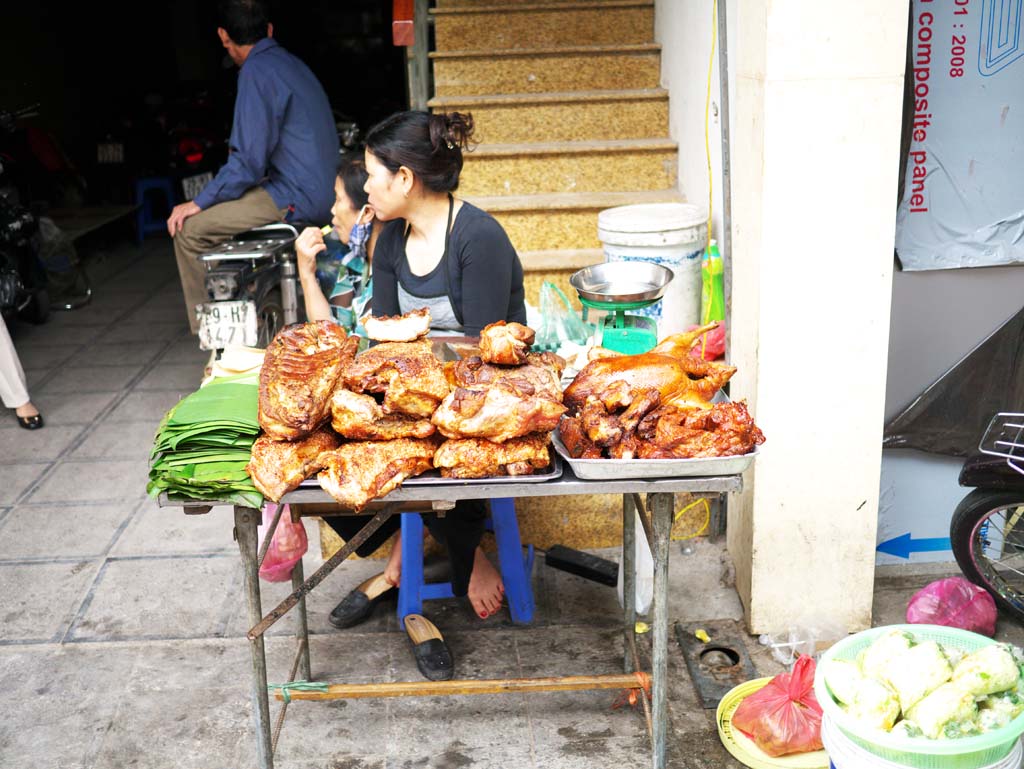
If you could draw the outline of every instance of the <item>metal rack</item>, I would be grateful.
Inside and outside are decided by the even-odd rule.
[[[465,483],[399,488],[363,512],[375,512],[373,518],[314,574],[305,580],[300,559],[292,574],[293,593],[264,617],[261,600],[257,527],[261,520],[260,510],[234,506],[235,531],[245,575],[245,588],[251,629],[248,633],[251,655],[251,699],[256,728],[258,768],[274,769],[274,748],[291,699],[470,694],[486,691],[595,689],[600,688],[645,688],[646,674],[642,672],[635,642],[635,531],[636,511],[648,536],[654,563],[654,586],[652,631],[651,704],[641,695],[648,717],[653,769],[666,767],[669,620],[667,603],[669,540],[676,491],[708,496],[742,490],[741,475],[592,481],[578,479],[568,466],[560,479],[542,483]],[[290,680],[311,680],[311,670],[305,597],[392,515],[402,512],[451,509],[457,500],[508,497],[517,498],[621,493],[623,499],[624,675],[487,681],[411,682],[387,685],[335,685],[326,692],[298,691],[275,695],[283,702],[275,727],[271,726],[263,636],[266,630],[297,605],[296,648]],[[332,499],[320,489],[304,488],[286,495],[282,503],[332,503]],[[216,502],[172,502],[161,496],[161,507],[184,507],[187,514],[206,514]],[[339,515],[355,513],[338,510]]]

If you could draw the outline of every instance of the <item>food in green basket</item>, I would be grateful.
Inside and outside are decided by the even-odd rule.
[[[871,678],[882,678],[882,669],[890,660],[914,646],[916,642],[913,636],[903,630],[892,630],[881,635],[857,657],[862,674]]]
[[[849,705],[853,703],[860,682],[865,679],[856,663],[851,661],[833,659],[822,663],[822,673],[826,683],[835,700],[844,705]]]
[[[915,645],[892,657],[879,666],[879,677],[891,687],[898,697],[901,709],[904,713],[951,678],[953,671],[944,651],[936,641],[926,641]]]
[[[1019,680],[1017,687],[1009,691],[992,694],[982,698],[978,703],[978,726],[984,731],[1001,728],[1018,716],[1024,711],[1024,695],[1021,691],[1021,684]]]
[[[975,696],[981,696],[1003,691],[1014,687],[1021,673],[1012,655],[1005,644],[992,644],[967,655],[957,666],[953,674],[953,680],[960,684],[962,688]]]
[[[858,720],[875,728],[887,730],[891,729],[899,717],[900,709],[896,694],[882,682],[863,676],[856,663],[842,660],[831,660],[823,665],[823,673],[826,683],[836,700],[845,705],[849,714]]]
[[[968,736],[971,730],[963,730],[960,725],[964,723],[973,724],[977,715],[977,708],[973,695],[954,682],[944,684],[906,711],[907,718],[915,723],[928,738],[935,739],[942,737],[954,738],[961,736]]]

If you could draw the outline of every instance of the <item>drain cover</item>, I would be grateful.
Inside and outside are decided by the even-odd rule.
[[[675,628],[677,639],[683,653],[691,678],[705,709],[715,709],[722,698],[734,687],[757,677],[757,673],[747,653],[741,635],[741,630],[734,621],[709,621],[704,623],[688,624],[676,623]],[[697,638],[695,634],[698,629],[704,630],[710,638],[706,643]]]

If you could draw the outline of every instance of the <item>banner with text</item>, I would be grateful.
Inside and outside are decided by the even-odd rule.
[[[910,50],[913,99],[911,138],[903,196],[897,215],[896,249],[904,270],[926,270],[1024,263],[1024,42],[1021,38],[1024,10],[1022,0],[914,0]]]

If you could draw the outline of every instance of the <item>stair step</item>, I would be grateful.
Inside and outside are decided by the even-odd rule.
[[[576,270],[605,261],[603,249],[596,249],[551,249],[519,252],[519,256],[525,272],[531,272],[561,270]]]
[[[633,192],[606,191],[585,193],[544,194],[520,196],[466,196],[467,200],[491,214],[503,225],[513,244],[519,252],[548,252],[556,250],[574,251],[600,249],[601,244],[597,237],[597,214],[604,209],[624,205],[661,202],[682,202],[683,198],[676,188]]]
[[[460,190],[467,195],[512,195],[571,192],[587,192],[614,189],[664,189],[676,186],[678,163],[676,142],[668,139],[632,139],[622,140],[575,142],[553,142],[526,144],[484,144],[467,156],[460,180]]]
[[[508,49],[502,51],[456,51],[431,53],[436,96],[561,92],[586,88],[608,90],[658,88],[660,81],[660,45],[653,43],[631,45],[601,46],[576,46],[557,48]]]
[[[435,112],[448,111],[472,112],[475,125],[475,140],[484,143],[507,143],[530,142],[539,139],[554,141],[589,141],[639,139],[653,139],[666,136],[669,131],[668,92],[662,88],[632,90],[564,92],[549,94],[525,94],[437,97],[428,103]]]
[[[621,0],[617,2],[483,6],[434,9],[435,49],[439,51],[474,49],[506,49],[548,47],[562,45],[581,46],[650,43],[654,36],[654,5],[652,0]]]
[[[441,9],[449,9],[476,8],[496,5],[494,0],[437,0],[437,7]],[[509,6],[538,5],[578,5],[581,0],[546,0],[542,3],[538,3],[538,0],[502,0]],[[602,4],[603,5],[616,3],[621,0],[589,0],[588,5]]]

